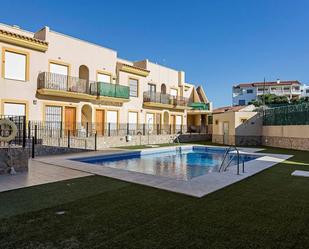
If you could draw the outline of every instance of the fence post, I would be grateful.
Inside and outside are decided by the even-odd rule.
[[[68,148],[70,148],[70,130],[68,130]]]
[[[89,127],[88,121],[86,124],[86,137],[88,137]]]
[[[26,116],[24,116],[23,121],[23,138],[22,147],[25,148],[26,146],[26,130],[27,132],[26,127]]]
[[[143,135],[145,135],[146,131],[146,127],[144,122],[143,127]]]
[[[29,119],[28,124],[28,139],[32,138],[31,137],[31,122]]]
[[[127,135],[129,135],[129,123],[127,123]]]
[[[112,135],[111,134],[110,131],[111,133],[110,127],[111,129],[110,125],[112,124],[108,123],[108,136]]]
[[[37,144],[37,125],[35,125],[35,135],[34,133],[35,144]]]
[[[35,156],[35,139],[36,138],[32,137],[32,158],[36,157]]]
[[[159,124],[157,124],[157,135],[160,135],[160,131]]]
[[[95,134],[95,145],[94,150],[97,151],[97,131]]]
[[[172,134],[172,125],[169,125],[170,134]]]

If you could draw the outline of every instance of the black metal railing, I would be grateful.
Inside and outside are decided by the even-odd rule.
[[[6,147],[10,144],[11,145],[18,145],[24,147],[26,146],[26,118],[25,116],[5,115],[1,115],[0,113],[0,120],[9,120],[13,122],[16,125],[17,131],[16,137],[12,140],[8,142],[0,142],[0,147]],[[12,129],[11,127],[4,124],[3,124],[1,125],[0,126],[0,136],[3,137],[7,137],[12,133]]]
[[[42,89],[42,88],[54,90],[72,92],[89,94],[89,86],[94,82],[90,82],[87,80],[76,77],[69,76],[53,73],[47,72],[43,72],[39,74],[38,79],[38,89]]]
[[[168,94],[157,93],[155,92],[146,91],[143,95],[143,101],[146,102],[158,103],[171,105],[178,106],[187,106],[188,102],[188,99],[184,97],[179,96],[175,96]]]
[[[174,124],[175,125],[167,124],[151,124],[121,123],[117,124],[115,123],[95,123],[87,122],[71,124],[67,124],[64,122],[51,122],[33,121],[29,121],[27,125],[27,138],[35,137],[38,139],[42,139],[45,137],[61,138],[67,136],[69,130],[71,136],[83,138],[94,136],[96,133],[98,137],[103,136],[109,137],[114,136],[139,135],[163,135],[172,134],[195,133],[209,133],[208,126],[206,125],[199,126]]]

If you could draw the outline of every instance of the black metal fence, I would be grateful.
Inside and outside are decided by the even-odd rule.
[[[19,145],[25,147],[26,145],[26,117],[24,116],[0,115],[0,120],[9,120],[11,121],[16,125],[17,129],[17,135],[12,141],[8,142],[12,145]],[[3,137],[7,137],[11,134],[12,130],[12,128],[4,124],[3,124],[1,125],[0,126],[0,136]],[[0,147],[5,147],[9,144],[6,142],[0,142]]]
[[[118,124],[114,123],[82,123],[68,124],[61,122],[52,122],[32,121],[28,121],[27,126],[27,138],[35,137],[38,139],[42,139],[47,137],[60,138],[65,137],[69,135],[72,137],[87,138],[95,135],[99,137],[103,136],[108,137],[114,136],[139,135],[161,135],[172,134],[195,133],[209,133],[207,124],[202,126],[173,125],[151,124],[122,123]]]

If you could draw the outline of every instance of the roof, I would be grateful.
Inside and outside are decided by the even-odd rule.
[[[284,81],[276,82],[278,81],[264,82],[258,82],[246,83],[242,83],[234,86],[237,87],[251,87],[266,86],[283,85],[293,85],[298,84],[296,85],[300,85],[302,84],[298,81],[296,80],[293,80],[289,81]]]
[[[148,76],[148,75],[150,71],[140,67],[135,66],[120,62],[117,62],[117,66],[119,69],[120,70],[126,72],[135,74],[140,76],[144,76],[144,77]]]
[[[11,32],[6,30],[0,29],[0,34],[7,35],[7,36],[16,38],[27,41],[32,42],[43,45],[48,45],[48,42],[35,38],[19,34]]]
[[[246,107],[244,106],[225,106],[227,107],[222,107],[214,109],[212,113],[215,114],[224,113],[229,111],[234,112],[236,112]]]

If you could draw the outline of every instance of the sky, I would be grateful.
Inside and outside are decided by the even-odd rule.
[[[186,82],[202,85],[209,99],[213,102],[215,107],[231,105],[232,101],[232,86],[237,83],[263,81],[264,77],[268,80],[298,80],[303,83],[309,84],[309,0],[235,0],[173,1],[163,0],[147,1],[125,1],[121,0],[97,1],[61,0],[47,1],[42,0],[20,1],[9,0],[1,2],[1,9],[0,22],[11,25],[15,24],[26,30],[34,31],[38,30],[44,26],[48,26],[53,30],[86,40],[116,50],[119,57],[131,60],[141,60],[146,58],[152,61],[186,72]]]

